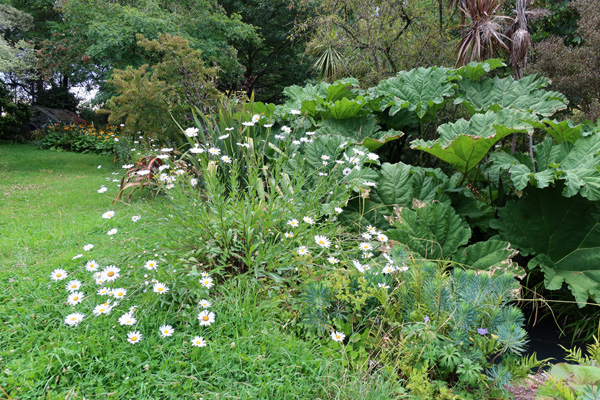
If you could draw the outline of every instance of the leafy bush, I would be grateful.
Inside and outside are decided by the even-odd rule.
[[[119,136],[120,132],[118,127],[108,126],[104,129],[100,129],[93,126],[82,124],[72,124],[68,125],[56,124],[48,127],[41,143],[41,148],[46,149],[71,151],[85,153],[96,153],[101,154],[114,155],[119,144]]]
[[[4,139],[10,136],[15,137],[21,134],[22,126],[28,124],[32,114],[31,108],[26,104],[13,102],[9,91],[0,84],[0,139]]]
[[[219,93],[214,86],[217,71],[205,67],[201,57],[201,52],[190,47],[189,42],[179,37],[174,37],[168,34],[163,35],[159,34],[158,40],[149,40],[140,35],[136,44],[147,52],[148,63],[136,69],[129,67],[124,70],[114,70],[109,83],[114,86],[118,94],[110,99],[107,105],[111,111],[109,122],[114,124],[125,123],[124,132],[132,138],[141,134],[156,139],[160,143],[181,144],[181,135],[175,121],[188,121],[192,119],[191,108],[196,106],[206,114],[219,97]]]

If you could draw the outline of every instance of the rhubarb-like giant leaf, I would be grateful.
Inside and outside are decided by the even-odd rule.
[[[498,111],[502,109],[511,108],[533,113],[548,117],[560,110],[566,109],[567,105],[566,97],[562,93],[543,90],[550,82],[548,79],[534,75],[529,75],[517,80],[510,77],[504,78],[496,77],[492,79],[485,79],[480,81],[462,80],[458,85],[458,97],[454,100],[455,104],[463,104],[471,114],[485,112],[489,110]]]
[[[394,115],[400,110],[405,108],[415,112],[421,120],[428,113],[432,115],[443,106],[449,97],[454,94],[454,88],[455,84],[451,82],[452,76],[451,70],[440,67],[432,67],[430,68],[420,68],[409,71],[402,71],[395,77],[382,81],[372,92],[378,96],[384,96],[388,98],[388,105],[392,105],[389,111],[390,115]]]
[[[465,248],[461,248],[453,257],[454,261],[462,266],[492,273],[493,274],[501,274],[508,273],[523,277],[524,273],[522,268],[512,262],[512,258],[519,253],[516,249],[511,248],[511,244],[505,241],[491,239],[484,242],[478,242]]]
[[[471,231],[469,227],[448,204],[433,202],[414,209],[404,208],[400,211],[397,219],[394,224],[395,228],[387,232],[389,238],[405,245],[415,254],[423,258],[436,260],[451,257],[462,246],[466,245],[471,235]]]
[[[489,225],[498,230],[501,237],[509,241],[525,255],[536,255],[528,264],[530,268],[540,266],[545,276],[545,286],[551,290],[558,290],[565,281],[579,304],[582,307],[590,295],[595,301],[600,301],[600,203],[592,202],[578,195],[568,198],[562,195],[563,187],[558,186],[541,189],[528,187],[521,198],[516,201],[511,201],[504,207],[498,210],[498,218]]]
[[[556,145],[550,137],[534,147],[536,172],[533,165],[527,157],[518,153],[512,156],[504,152],[493,153],[490,157],[491,165],[496,168],[508,171],[511,179],[516,189],[522,190],[529,185],[539,188],[544,188],[557,181],[563,181],[565,185],[563,195],[569,197],[579,194],[593,201],[600,201],[600,133],[594,133],[588,136],[580,137],[573,145],[568,140]]]
[[[487,73],[492,70],[507,65],[499,59],[489,59],[482,62],[478,62],[474,61],[456,70],[455,73],[464,79],[469,79],[473,81],[477,81],[478,80]]]
[[[453,123],[449,123],[439,126],[438,131],[440,136],[437,140],[425,141],[419,138],[411,143],[411,147],[425,151],[447,162],[464,174],[473,169],[499,140],[513,133],[532,133],[533,129],[530,123],[536,119],[534,115],[513,110],[503,110],[498,112],[489,111],[484,114],[475,114],[469,121],[461,119]]]

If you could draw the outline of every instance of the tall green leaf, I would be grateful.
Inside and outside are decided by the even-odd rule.
[[[498,112],[489,111],[484,114],[476,114],[468,121],[464,119],[442,125],[437,129],[440,135],[439,139],[428,141],[417,139],[411,143],[411,147],[425,151],[447,162],[464,174],[473,169],[499,140],[513,133],[532,133],[533,129],[530,123],[535,120],[535,116],[514,110],[502,110]]]
[[[480,113],[490,110],[497,111],[508,108],[512,108],[548,117],[560,110],[566,109],[567,101],[565,96],[557,92],[547,91],[542,89],[550,83],[548,79],[533,75],[529,75],[517,80],[510,77],[504,78],[496,77],[492,79],[485,79],[480,81],[462,80],[458,85],[458,97],[454,100],[455,104],[463,104],[471,114]]]
[[[578,195],[567,199],[562,194],[563,187],[557,186],[544,189],[526,188],[523,197],[516,201],[510,201],[505,207],[498,210],[498,220],[492,221],[491,226],[499,231],[500,237],[509,241],[525,255],[536,255],[528,264],[530,268],[540,266],[545,275],[545,286],[552,290],[560,289],[565,281],[581,307],[590,296],[596,301],[600,300],[600,203],[592,202]]]
[[[431,115],[441,108],[450,96],[454,95],[454,83],[450,81],[453,79],[450,69],[432,67],[428,68],[420,68],[398,73],[397,77],[392,78],[382,81],[373,91],[376,95],[389,97],[388,104],[391,107],[389,111],[390,115],[394,115],[399,111],[406,108],[415,112],[417,116],[422,120],[427,113]]]

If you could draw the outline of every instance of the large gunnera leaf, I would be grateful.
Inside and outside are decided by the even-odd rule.
[[[510,77],[504,78],[496,77],[492,79],[485,79],[480,81],[462,80],[458,85],[458,96],[455,100],[455,104],[463,104],[471,114],[485,112],[489,110],[498,111],[502,109],[511,108],[533,113],[548,117],[560,110],[566,109],[567,105],[566,97],[562,93],[543,90],[550,82],[548,79],[534,75],[529,75],[517,80]]]
[[[401,163],[394,164],[384,163],[381,168],[375,181],[378,185],[364,196],[351,201],[340,216],[341,221],[356,222],[363,226],[372,225],[384,230],[388,229],[390,226],[385,217],[391,216],[396,208],[411,206],[414,199],[427,202],[435,200],[449,203],[449,198],[443,192],[446,186],[448,178],[442,175],[437,175],[424,169]]]
[[[498,218],[489,225],[498,230],[501,237],[510,242],[523,253],[536,256],[527,264],[531,268],[540,266],[545,276],[545,286],[551,290],[558,290],[565,281],[580,306],[584,305],[590,295],[595,301],[600,301],[600,203],[592,202],[578,195],[568,198],[562,195],[562,187],[559,185],[543,189],[527,188],[523,197],[516,201],[510,201],[505,207],[498,210]]]
[[[374,94],[388,98],[388,103],[391,107],[389,111],[390,115],[394,115],[399,111],[406,108],[415,112],[417,116],[422,120],[426,113],[433,114],[442,107],[450,96],[454,95],[454,88],[455,84],[451,82],[452,76],[451,70],[441,67],[421,68],[423,67],[409,71],[402,71],[395,77],[382,81],[373,91]]]
[[[426,259],[431,259],[435,260],[448,258],[458,251],[459,247],[466,245],[471,235],[471,231],[468,225],[458,215],[450,205],[444,203],[432,202],[413,210],[409,208],[401,208],[394,223],[395,228],[387,232],[388,237],[405,245],[414,253]]]
[[[510,178],[516,189],[521,190],[530,185],[540,188],[544,188],[557,181],[563,181],[565,186],[563,196],[570,197],[579,194],[593,201],[600,201],[600,133],[592,133],[591,135],[579,138],[573,145],[568,140],[556,145],[550,137],[534,147],[535,153],[535,171],[530,160],[522,154],[517,153],[513,155],[503,152],[499,152],[490,156],[491,165],[495,167],[509,172]]]
[[[536,119],[534,115],[514,110],[504,110],[497,112],[489,111],[484,114],[476,114],[468,121],[464,119],[442,125],[437,129],[440,135],[439,139],[428,141],[417,139],[411,143],[411,147],[425,151],[447,162],[464,174],[474,168],[497,142],[508,135],[519,132],[526,133],[533,133],[533,128],[530,123]]]
[[[403,134],[403,132],[393,130],[387,131],[380,131],[380,127],[377,123],[375,116],[368,116],[344,119],[328,119],[319,123],[319,127],[316,131],[317,136],[324,135],[337,135],[345,137],[349,143],[360,145],[366,147],[369,151],[373,151],[390,141],[400,138]]]
[[[473,61],[466,65],[454,71],[459,76],[464,79],[469,79],[473,81],[477,81],[483,76],[492,70],[506,65],[502,60],[498,59],[489,59],[482,62]]]

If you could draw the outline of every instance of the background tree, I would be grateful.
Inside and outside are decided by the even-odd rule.
[[[291,40],[295,21],[305,20],[314,7],[306,6],[298,0],[219,0],[219,4],[223,7],[228,16],[240,15],[243,22],[255,27],[259,40],[250,37],[232,42],[237,50],[237,61],[244,67],[243,74],[243,81],[241,85],[230,82],[231,86],[226,89],[237,89],[241,88],[249,92],[255,92],[255,99],[263,101],[275,101],[279,100],[285,87],[302,83],[314,75],[310,70],[310,63],[303,59],[303,53],[306,42],[304,36]]]
[[[548,76],[552,81],[555,89],[565,94],[569,100],[572,111],[578,111],[582,113],[578,119],[584,118],[594,120],[600,117],[600,0],[578,0],[573,2],[568,6],[579,15],[577,34],[580,40],[570,39],[570,35],[564,36],[552,36],[535,45],[535,63],[529,68],[529,72],[535,72]]]
[[[306,51],[318,60],[322,57],[321,61],[314,65],[320,69],[319,73],[333,79],[343,76],[354,76],[359,78],[366,84],[374,83],[401,70],[417,66],[438,65],[447,65],[452,62],[452,55],[454,39],[450,27],[454,24],[451,10],[445,7],[438,7],[441,3],[436,0],[351,0],[347,1],[331,0],[324,0],[311,17],[306,20],[296,24],[296,35],[309,34],[310,40]]]
[[[116,95],[109,100],[107,104],[111,112],[109,122],[114,124],[125,123],[124,132],[136,136],[140,134],[157,139],[163,143],[176,143],[181,140],[181,132],[174,120],[183,125],[188,124],[187,120],[191,120],[191,107],[198,107],[203,114],[209,112],[210,106],[219,98],[219,92],[215,89],[216,70],[205,67],[200,50],[192,49],[187,40],[167,34],[159,34],[157,40],[150,40],[138,35],[138,45],[146,54],[147,63],[137,68],[129,66],[123,70],[115,69],[108,83],[114,87]]]

